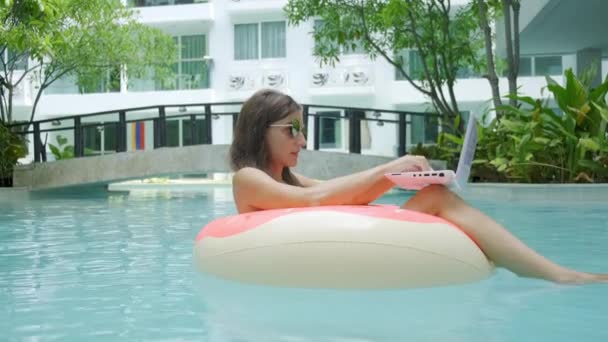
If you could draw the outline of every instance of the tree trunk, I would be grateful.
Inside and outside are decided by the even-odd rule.
[[[4,85],[0,83],[0,105],[1,121],[7,123],[8,123],[7,120],[5,113],[5,107],[4,102],[5,104],[4,95]],[[1,82],[1,78],[0,80]]]
[[[46,90],[46,86],[42,85],[41,85],[39,89],[32,107],[30,119],[28,124],[26,128],[26,130],[29,130],[29,125],[33,122],[35,114],[39,101],[44,90],[45,88]]]
[[[8,97],[7,116],[7,122],[10,123],[12,122],[12,111],[13,93],[13,89],[12,87],[8,87]]]
[[[517,92],[517,87],[516,78],[517,76],[515,68],[516,67],[515,63],[513,47],[512,31],[511,18],[511,14],[512,0],[502,0],[505,30],[505,39],[507,55],[508,70],[508,74],[509,94],[510,95],[509,104],[513,106],[517,106],[517,101],[514,97]]]
[[[509,80],[509,85],[511,90],[511,82],[515,93],[517,88],[517,78],[519,74],[520,47],[519,17],[520,13],[520,0],[512,0],[511,4],[513,11],[513,53],[512,76]],[[515,99],[515,105],[517,105],[517,101]]]
[[[423,72],[429,88],[429,93],[428,95],[436,110],[442,115],[444,122],[448,124],[447,127],[451,127],[451,120],[453,120],[458,111],[455,98],[453,95],[453,84],[447,84],[450,97],[450,102],[447,100],[443,90],[442,79],[439,72],[440,68],[439,63],[446,63],[449,61],[439,61],[439,57],[435,55],[431,56],[433,60],[431,68],[427,64],[427,56],[424,52],[423,44],[435,44],[435,42],[423,42],[419,36],[414,33],[414,37],[415,45],[422,61]],[[411,12],[408,12],[410,28],[412,32],[416,32],[417,24],[416,18],[412,14]],[[454,131],[449,133],[455,133],[459,132],[459,128],[454,128]],[[446,12],[446,17],[450,14]]]
[[[460,112],[457,100],[454,91],[454,82],[448,81],[448,86],[450,98],[452,105],[453,113],[451,114],[455,117],[456,115],[460,115]],[[460,120],[458,127],[455,127],[456,132],[460,134],[464,135],[465,131],[464,124],[463,120]]]
[[[496,69],[494,61],[493,49],[492,32],[490,27],[488,24],[488,16],[487,18],[488,8],[485,0],[477,0],[479,12],[480,25],[484,34],[487,68],[487,73],[486,77],[490,83],[494,107],[496,108],[502,105],[502,102],[500,97],[499,80],[496,74]],[[496,112],[497,117],[499,117],[501,113]]]

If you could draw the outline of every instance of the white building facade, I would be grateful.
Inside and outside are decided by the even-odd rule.
[[[176,79],[161,84],[152,80],[133,80],[124,73],[112,77],[119,77],[119,86],[109,87],[102,85],[83,94],[70,79],[60,80],[42,96],[35,119],[58,118],[64,116],[148,106],[243,101],[260,88],[270,87],[288,93],[301,103],[397,110],[430,111],[429,101],[406,81],[399,79],[393,67],[381,58],[373,60],[356,51],[343,54],[336,66],[321,66],[313,55],[314,41],[311,33],[314,27],[314,20],[293,28],[288,25],[283,9],[287,0],[128,0],[129,5],[136,7],[141,22],[159,28],[174,37],[180,53]],[[537,98],[548,95],[540,90],[546,85],[545,76],[549,75],[559,81],[565,68],[580,69],[591,61],[599,61],[605,76],[607,63],[602,58],[608,51],[596,46],[581,46],[569,44],[536,44],[534,40],[543,40],[533,30],[543,30],[548,16],[566,15],[565,1],[554,0],[523,1],[521,21],[522,43],[519,84],[521,93]],[[492,101],[488,80],[474,75],[458,79],[455,91],[461,110],[476,113],[484,111]],[[370,121],[362,130],[362,152],[380,155],[395,155],[397,130]],[[329,117],[321,120],[320,149],[348,150],[348,128],[345,121],[329,118],[343,114],[340,110],[322,110]],[[25,82],[19,90],[16,103],[18,119],[27,119],[35,94],[35,84]],[[213,119],[213,143],[230,143],[232,136],[232,124],[229,117]],[[412,122],[407,132],[408,144],[433,142],[433,135],[425,136],[424,122]],[[90,148],[101,153],[112,151],[112,145],[104,142],[113,138],[98,128],[99,137],[90,139]],[[185,126],[178,120],[167,128],[174,147],[185,143]],[[394,119],[390,114],[366,112],[367,117]],[[507,80],[501,77],[500,84],[502,93],[507,92]],[[146,146],[152,146],[152,133],[143,138]],[[128,130],[127,142],[134,140],[135,130]],[[144,126],[147,132],[153,131],[149,121]]]

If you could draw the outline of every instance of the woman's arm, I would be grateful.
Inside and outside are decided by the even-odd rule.
[[[233,179],[233,190],[239,212],[268,209],[330,205],[366,204],[376,199],[392,187],[393,183],[384,177],[384,173],[391,172],[422,170],[430,170],[429,164],[424,157],[406,156],[364,171],[318,183],[308,187],[297,187],[278,182],[263,171],[253,168],[243,168],[236,173]]]
[[[313,179],[302,175],[298,173],[292,171],[292,172],[300,182],[301,183],[303,187],[311,187],[318,184],[322,183],[323,181],[317,179]]]

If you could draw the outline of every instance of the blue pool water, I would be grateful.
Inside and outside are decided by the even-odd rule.
[[[230,186],[217,186],[195,191],[156,191],[112,194],[101,191],[39,193],[27,199],[0,201],[0,341],[369,341],[574,341],[608,341],[608,285],[562,286],[538,280],[522,279],[504,270],[479,283],[441,288],[391,291],[339,291],[271,288],[241,285],[203,277],[195,272],[192,259],[193,240],[202,226],[214,218],[235,213]],[[605,203],[525,202],[510,203],[494,200],[475,200],[473,204],[505,225],[514,233],[541,253],[565,265],[590,271],[608,272],[608,228]],[[407,198],[404,192],[384,196],[379,202],[399,204]]]

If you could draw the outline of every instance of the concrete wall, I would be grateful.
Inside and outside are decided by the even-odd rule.
[[[109,183],[119,181],[169,175],[216,173],[230,172],[228,161],[228,145],[198,145],[178,148],[164,148],[148,151],[135,151],[101,156],[62,160],[44,163],[35,163],[18,166],[14,173],[14,186],[35,190],[91,184]],[[335,152],[325,152],[304,150],[301,154],[299,164],[296,170],[310,177],[321,179],[327,179],[352,173],[389,161],[391,158],[384,157],[349,154]],[[432,162],[433,168],[438,169],[444,166],[439,162]]]

